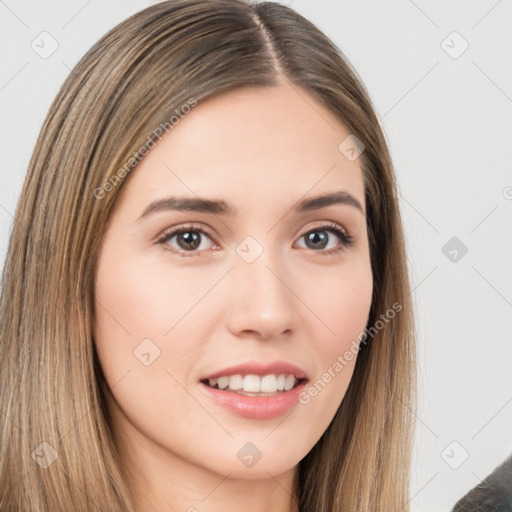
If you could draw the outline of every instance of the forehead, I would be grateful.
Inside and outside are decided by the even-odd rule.
[[[314,195],[333,190],[346,190],[364,204],[364,190],[360,159],[350,161],[338,147],[351,133],[331,112],[305,91],[284,84],[276,87],[247,88],[230,91],[201,101],[172,128],[149,152],[135,169],[123,192],[124,200],[147,202],[164,193],[180,194],[190,196],[225,198],[229,202],[245,202],[257,197],[274,201],[287,198],[299,199],[308,194]]]

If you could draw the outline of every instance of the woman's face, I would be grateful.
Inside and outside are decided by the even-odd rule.
[[[191,468],[248,479],[260,479],[290,471],[309,452],[327,428],[346,393],[356,360],[340,362],[340,357],[359,341],[358,334],[365,329],[371,304],[372,280],[366,224],[363,178],[359,158],[346,158],[350,132],[327,110],[303,90],[283,86],[233,91],[202,101],[147,153],[124,185],[103,238],[95,278],[96,304],[94,334],[98,355],[111,395],[106,395],[115,433],[129,452],[163,470]],[[204,380],[219,375],[217,384],[233,386],[223,390],[211,388]],[[256,390],[264,388],[267,396],[248,396]],[[338,200],[313,200],[339,193]],[[352,237],[352,245],[344,245],[345,235]]]

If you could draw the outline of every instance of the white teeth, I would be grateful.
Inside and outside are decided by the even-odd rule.
[[[295,387],[297,380],[293,375],[279,374],[280,375],[272,374],[266,375],[261,377],[257,375],[251,374],[243,376],[239,375],[223,376],[208,380],[209,384],[212,388],[218,386],[218,389],[236,391],[242,394],[252,393],[271,394],[278,392],[291,390]]]
[[[218,385],[219,389],[223,389],[227,387],[229,383],[229,377],[225,376],[218,378]]]
[[[255,375],[249,375],[251,374],[244,376],[243,383],[243,387],[244,391],[249,392],[259,393],[261,390],[260,388],[261,384],[261,380],[259,376]]]
[[[290,375],[286,377],[284,388],[286,392],[287,391],[293,388],[295,384],[295,377],[292,375]]]
[[[232,390],[241,390],[243,387],[243,380],[244,380],[242,375],[234,375],[229,378],[229,388]]]
[[[275,392],[277,389],[277,379],[275,375],[267,375],[262,378],[261,379],[261,387],[260,391],[263,392]]]

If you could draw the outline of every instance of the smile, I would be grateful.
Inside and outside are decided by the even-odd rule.
[[[231,392],[247,396],[273,396],[292,389],[300,383],[301,379],[297,379],[294,375],[287,375],[283,374],[270,374],[262,376],[252,374],[244,375],[239,374],[228,376],[221,376],[217,378],[212,378],[202,381],[204,383],[215,389]]]

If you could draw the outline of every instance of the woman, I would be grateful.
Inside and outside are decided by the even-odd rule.
[[[17,209],[5,266],[1,307],[0,400],[3,422],[0,451],[0,510],[148,511],[155,510],[348,511],[407,510],[415,382],[414,328],[403,236],[390,155],[367,93],[341,52],[316,27],[289,8],[278,4],[223,0],[172,0],[149,8],[129,18],[103,37],[74,68],[52,105],[37,142]]]

